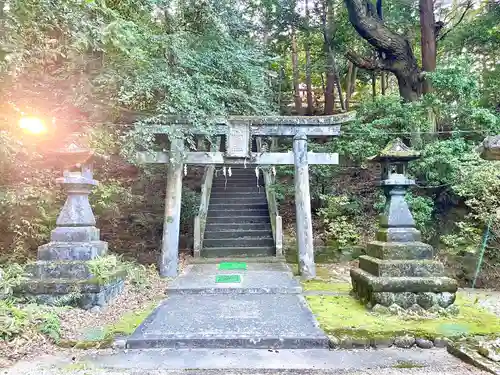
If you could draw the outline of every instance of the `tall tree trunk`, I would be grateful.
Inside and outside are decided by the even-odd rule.
[[[376,77],[376,73],[375,71],[371,71],[371,79],[372,95],[372,99],[375,99],[377,95],[376,86],[376,82],[377,78]]]
[[[324,102],[325,100],[324,109],[324,114],[329,115],[333,114],[334,108],[334,95],[335,79],[335,75],[330,61],[327,65],[326,74],[326,84],[324,92]]]
[[[350,104],[352,95],[354,92],[356,88],[356,82],[357,78],[358,68],[356,65],[353,65],[353,71],[351,79],[348,83],[349,96],[347,97],[346,98],[346,102],[345,107],[347,111],[350,109]]]
[[[381,93],[382,95],[386,95],[386,81],[387,73],[384,71],[382,71],[381,74]]]
[[[335,99],[334,98],[334,87],[337,88],[338,93],[342,110],[345,110],[345,106],[342,88],[340,82],[340,77],[336,66],[335,55],[332,47],[332,43],[335,31],[335,17],[333,0],[323,0],[323,10],[321,16],[322,20],[324,43],[324,51],[326,55],[327,62],[326,66],[327,82],[325,94],[325,114],[332,114],[333,112]]]
[[[421,33],[421,45],[422,65],[422,69],[427,72],[433,72],[436,68],[436,45],[435,24],[436,26],[434,11],[434,0],[419,0],[420,23]],[[430,79],[424,79],[422,90],[424,94],[430,92],[432,89]]]
[[[342,110],[345,111],[345,104],[344,100],[342,87],[341,85],[340,76],[337,70],[335,68],[335,83],[337,88],[339,99],[340,105]],[[335,63],[335,61],[333,57],[332,56],[333,62],[334,65]]]
[[[329,115],[333,114],[335,102],[334,94],[335,80],[335,68],[333,59],[330,50],[330,40],[334,31],[331,27],[333,26],[329,19],[327,21],[328,16],[330,0],[323,0],[322,5],[322,15],[321,13],[324,42],[324,51],[326,58],[326,67],[325,71],[326,79],[326,85],[324,93],[324,98],[325,102],[324,109],[324,114]]]
[[[346,78],[346,94],[345,103],[344,107],[348,110],[349,110],[350,103],[350,99],[352,92],[351,82],[354,71],[354,64],[350,61],[348,61],[348,70]]]
[[[414,101],[418,99],[421,94],[421,72],[418,65],[410,43],[407,38],[391,30],[387,27],[373,10],[373,5],[370,0],[344,0],[349,14],[349,20],[360,36],[373,46],[378,53],[379,57],[375,62],[369,57],[360,56],[348,50],[347,56],[352,62],[360,68],[371,70],[386,70],[392,72],[396,76],[398,83],[400,95],[406,101]]]
[[[295,109],[298,115],[302,115],[302,103],[300,95],[299,71],[298,66],[298,53],[296,33],[294,28],[292,28],[291,38],[292,56],[292,67],[293,77],[294,97]]]
[[[306,64],[306,77],[307,99],[307,115],[313,115],[314,111],[314,106],[312,89],[311,68],[311,53],[309,21],[310,16],[308,0],[305,0],[305,42]]]

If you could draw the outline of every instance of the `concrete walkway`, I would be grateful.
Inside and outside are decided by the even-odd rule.
[[[127,341],[127,348],[134,349],[157,348],[217,348],[290,349],[329,349],[328,338],[318,326],[317,322],[300,293],[303,289],[284,263],[255,263],[241,264],[247,269],[236,269],[220,270],[220,264],[197,264],[188,266],[185,270],[169,287],[167,291],[168,297],[144,322]],[[219,276],[235,278],[230,283],[216,282]]]

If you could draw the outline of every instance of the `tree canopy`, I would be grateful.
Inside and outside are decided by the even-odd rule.
[[[436,2],[428,0],[235,0],[0,0],[0,213],[12,219],[1,224],[0,232],[9,233],[2,242],[2,250],[14,248],[31,249],[48,237],[57,209],[52,179],[40,154],[59,145],[69,132],[79,131],[87,134],[98,152],[114,155],[124,164],[123,152],[148,145],[153,136],[142,131],[142,124],[163,123],[167,115],[182,115],[196,127],[208,126],[213,116],[281,114],[322,115],[357,109],[357,121],[344,128],[341,138],[310,146],[338,152],[346,159],[345,167],[312,169],[317,207],[336,214],[327,220],[332,223],[347,212],[342,202],[360,200],[355,189],[330,183],[348,173],[353,182],[360,178],[365,158],[378,152],[387,142],[397,136],[421,151],[423,158],[412,165],[412,171],[424,190],[409,199],[420,226],[429,236],[451,208],[466,207],[459,224],[448,238],[448,248],[474,242],[498,205],[490,197],[499,195],[498,164],[479,160],[475,149],[486,135],[500,133],[500,25],[500,5],[494,1],[455,0]],[[105,187],[95,193],[95,200],[103,207],[117,203],[125,195],[141,201],[131,190],[132,181],[148,178],[141,186],[152,186],[151,177],[125,177],[123,170],[107,165],[99,170]],[[17,122],[21,116],[34,115],[46,121],[48,134],[28,135],[22,132]],[[353,232],[333,224],[332,236]],[[341,194],[347,196],[325,204],[324,196]],[[377,198],[373,185],[371,198]]]

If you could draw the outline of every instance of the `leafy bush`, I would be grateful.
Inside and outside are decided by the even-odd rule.
[[[100,182],[100,184],[93,189],[89,199],[93,210],[96,216],[116,217],[120,215],[120,208],[131,204],[135,200],[141,200],[141,196],[133,195],[130,187],[125,187],[122,182],[115,179],[109,179]]]
[[[7,298],[12,296],[13,290],[21,284],[26,278],[25,271],[24,267],[18,264],[14,263],[3,267],[5,268],[0,268],[0,298]]]
[[[359,205],[354,201],[345,196],[340,196],[324,195],[322,198],[324,207],[319,209],[318,213],[324,224],[324,238],[329,246],[334,246],[338,248],[343,248],[347,246],[357,244],[360,238],[360,234],[355,221],[355,217],[359,212]]]
[[[39,332],[49,337],[56,342],[60,340],[61,329],[60,320],[57,314],[57,308],[53,306],[46,306],[34,304],[20,305],[14,300],[0,300],[0,339],[8,341],[21,334],[29,335],[33,332]]]
[[[406,199],[415,222],[416,227],[421,231],[424,238],[429,239],[435,232],[433,212],[434,212],[434,202],[432,198],[424,196],[415,196],[411,192],[406,195]]]
[[[191,227],[193,224],[193,219],[198,213],[200,202],[200,198],[201,198],[200,194],[192,190],[188,189],[184,189],[182,194],[181,209],[181,216],[180,220],[183,227]]]
[[[140,288],[146,288],[149,284],[149,276],[156,271],[155,266],[146,267],[137,263],[123,260],[123,257],[114,254],[110,254],[105,256],[96,258],[88,262],[89,268],[90,271],[95,278],[99,280],[105,281],[117,274],[120,273],[134,286]]]

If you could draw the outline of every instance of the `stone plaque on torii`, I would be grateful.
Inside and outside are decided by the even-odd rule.
[[[216,121],[212,129],[205,131],[198,130],[190,133],[198,135],[226,136],[226,152],[213,151],[207,152],[199,151],[193,152],[185,151],[183,139],[176,138],[171,139],[170,152],[138,152],[138,162],[168,164],[164,228],[160,264],[160,274],[165,277],[177,276],[178,269],[178,253],[183,169],[185,164],[198,165],[233,165],[256,166],[295,165],[295,187],[296,227],[299,261],[299,270],[303,278],[308,279],[315,277],[315,273],[309,183],[309,164],[338,165],[338,153],[319,153],[307,152],[307,137],[339,136],[341,124],[354,120],[354,112],[331,116],[311,117],[303,116],[278,116],[270,117],[248,116],[236,116],[223,120]],[[293,137],[293,152],[278,153],[274,152],[251,152],[251,141],[253,136],[262,137]],[[173,123],[188,129],[188,124],[179,119],[174,119],[167,125],[152,125],[150,129],[154,134],[169,134]]]

